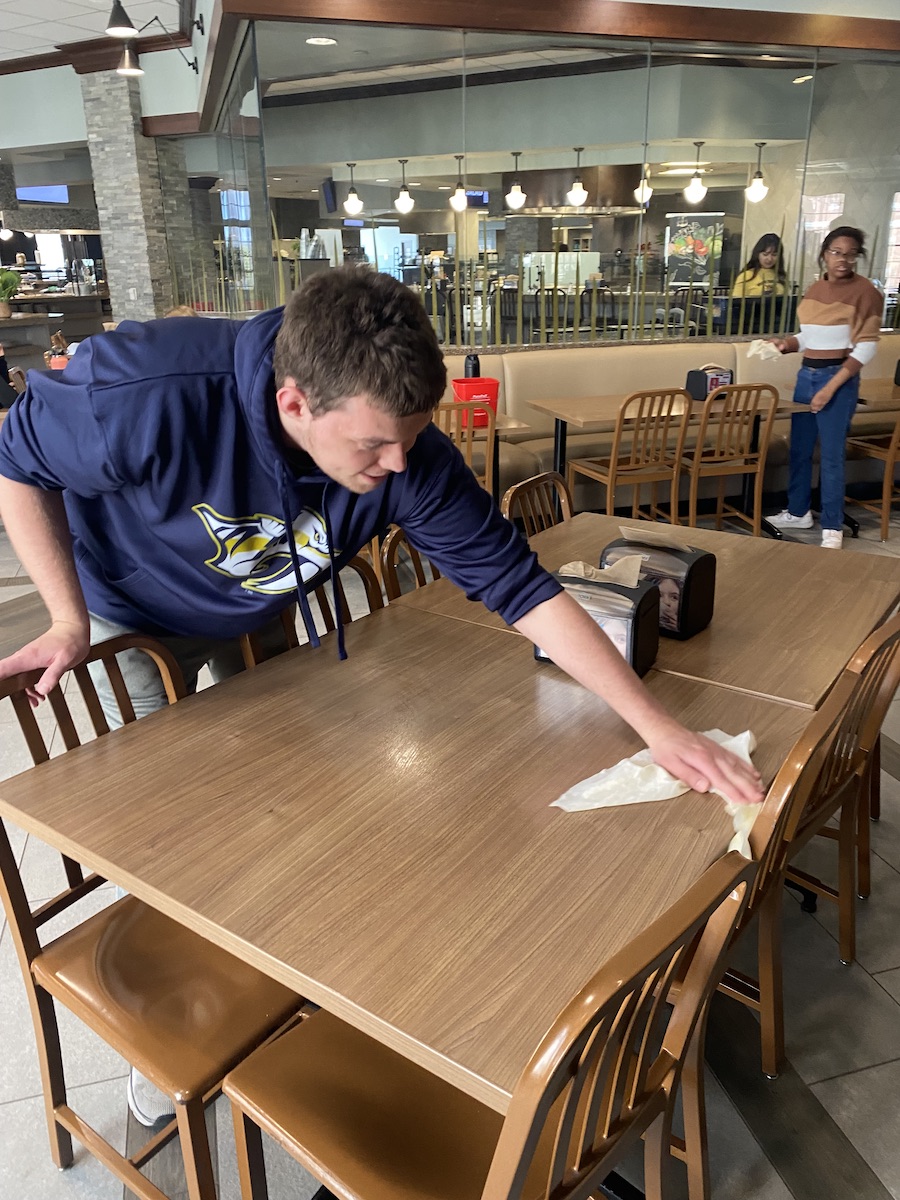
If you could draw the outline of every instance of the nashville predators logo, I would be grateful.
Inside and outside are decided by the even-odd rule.
[[[269,515],[257,513],[249,517],[234,518],[223,516],[206,504],[197,504],[192,509],[200,519],[215,545],[215,554],[206,560],[206,565],[218,572],[240,580],[242,589],[269,594],[287,593],[296,589],[297,583],[285,522]],[[322,572],[330,563],[326,528],[322,517],[312,510],[304,509],[293,522],[292,533],[303,580],[309,580]]]

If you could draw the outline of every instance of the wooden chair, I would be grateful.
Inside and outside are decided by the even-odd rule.
[[[491,493],[493,485],[494,444],[496,436],[495,413],[489,405],[477,402],[448,401],[440,403],[435,411],[434,420],[437,425],[453,442],[462,453],[468,467],[472,470],[482,487]],[[487,414],[486,423],[476,427],[474,423],[476,414]]]
[[[402,529],[394,524],[383,540],[381,546],[381,566],[385,591],[389,602],[398,598],[403,592],[398,569],[402,555],[407,559],[412,570],[416,588],[425,586],[429,582],[425,570],[426,564],[433,580],[440,578],[440,571],[428,560],[424,559],[408,541]]]
[[[506,1200],[590,1197],[628,1149],[643,1135],[645,1146],[645,1190],[648,1200],[664,1198],[670,1165],[669,1138],[673,1104],[681,1069],[721,969],[724,948],[738,920],[754,868],[735,852],[718,861],[663,915],[604,966],[564,1008],[541,1041],[515,1088],[505,1117],[322,1010],[232,1072],[223,1086],[233,1105],[243,1200],[266,1200],[260,1128],[267,1132],[342,1200],[396,1200],[396,1196],[439,1196],[454,1200]],[[671,1008],[670,988],[680,972],[685,979]]]
[[[855,946],[855,904],[859,827],[868,835],[866,802],[880,727],[900,679],[900,619],[897,615],[863,643],[792,750],[772,784],[750,835],[751,850],[760,868],[739,933],[758,915],[758,979],[729,970],[720,988],[760,1014],[763,1071],[772,1078],[777,1074],[784,1056],[781,930],[784,879],[789,877],[840,905],[839,953],[843,962],[853,961]],[[839,887],[832,890],[789,864],[815,834],[838,838],[839,847]],[[839,830],[829,829],[828,823],[836,813],[841,817]]]
[[[180,1137],[189,1200],[215,1200],[216,1193],[203,1106],[218,1093],[223,1075],[300,1009],[301,1002],[295,994],[130,895],[88,917],[42,947],[39,934],[45,923],[64,912],[72,916],[74,905],[106,882],[99,874],[84,875],[78,862],[63,858],[68,887],[32,913],[5,829],[0,821],[0,893],[21,968],[34,1025],[52,1158],[61,1170],[73,1164],[73,1136],[142,1200],[164,1200],[163,1195],[138,1169],[177,1133]],[[135,1153],[126,1158],[94,1131],[68,1104],[55,1004],[68,1008],[173,1100],[177,1116]],[[184,696],[184,686],[174,659],[164,647],[148,638],[128,635],[97,645],[74,671],[95,733],[100,737],[109,732],[87,664],[101,663],[108,674],[125,724],[135,720],[115,654],[136,647],[151,655],[159,668],[171,703]],[[47,761],[50,745],[25,693],[43,674],[37,670],[0,681],[0,697],[9,697],[35,764]],[[80,742],[66,692],[57,686],[47,697],[67,750]]]
[[[879,502],[846,496],[844,502],[856,504],[880,515],[880,541],[887,541],[889,536],[889,527],[892,504],[900,499],[900,486],[895,479],[898,456],[900,449],[900,415],[896,416],[893,433],[876,433],[851,436],[847,438],[847,446],[853,448],[860,456],[874,459],[884,463],[884,471],[881,498]]]
[[[751,526],[755,537],[761,534],[763,479],[768,448],[779,396],[776,388],[764,384],[724,386],[711,393],[701,408],[699,429],[695,447],[682,453],[682,469],[690,479],[688,525],[696,528],[699,486],[701,479],[718,478],[716,528],[721,529],[724,516],[740,519]],[[733,476],[755,477],[752,515],[725,502],[726,481]]]
[[[299,644],[296,628],[297,603],[293,602],[281,612],[280,617],[285,641],[274,649],[264,646],[257,631],[239,636],[245,667],[251,668],[286,650],[296,648]],[[348,570],[354,572],[361,580],[370,612],[383,607],[384,603],[381,586],[374,568],[366,558],[356,555],[341,568],[342,572]],[[314,590],[312,596],[318,609],[327,634],[336,630],[336,612],[333,608],[326,585],[322,584]],[[352,619],[339,573],[337,579],[337,590],[336,601],[342,625],[348,625]]]
[[[632,519],[669,520],[678,525],[678,485],[686,431],[691,412],[692,399],[684,389],[661,389],[634,393],[625,400],[619,412],[609,456],[570,460],[567,479],[570,492],[574,492],[575,476],[581,475],[599,482],[606,490],[606,512],[614,515],[616,486],[624,485],[633,488]],[[669,512],[660,509],[658,491],[659,483],[669,483]],[[646,484],[651,485],[651,501],[647,511],[640,507],[640,488]]]
[[[573,510],[572,498],[563,476],[551,471],[534,476],[510,487],[502,498],[501,507],[502,514],[512,521],[521,520],[527,538],[562,521],[570,520]]]

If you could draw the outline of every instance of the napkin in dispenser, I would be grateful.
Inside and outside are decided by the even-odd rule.
[[[620,570],[634,579],[632,587],[622,582],[611,582],[604,578],[606,572],[585,563],[569,563],[554,574],[567,593],[583,607],[639,675],[644,675],[654,663],[658,651],[659,635],[659,590],[656,584],[637,579],[638,565],[621,564]],[[537,645],[533,653],[538,661],[550,661],[549,656]]]
[[[640,579],[655,584],[660,588],[660,632],[665,636],[685,641],[706,628],[713,617],[716,570],[716,557],[708,552],[685,546],[677,546],[654,540],[653,544],[640,542],[641,532],[635,531],[633,535],[610,542],[601,553],[599,566],[607,568],[638,555],[641,563]]]

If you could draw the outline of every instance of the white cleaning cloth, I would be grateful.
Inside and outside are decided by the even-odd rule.
[[[570,812],[670,799],[681,795],[691,789],[653,761],[647,748],[576,784],[556,800],[552,805]],[[713,789],[725,800],[726,808],[733,821],[735,833],[728,850],[735,849],[749,857],[749,832],[760,805],[736,805]],[[705,736],[749,763],[757,741],[750,730],[733,736],[716,729],[705,732]]]
[[[781,357],[781,353],[775,345],[764,339],[755,339],[750,345],[747,351],[747,358],[756,356],[765,361],[769,360],[773,360]]]

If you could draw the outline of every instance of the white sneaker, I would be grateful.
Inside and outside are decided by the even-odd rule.
[[[174,1102],[160,1091],[142,1074],[132,1067],[129,1075],[127,1087],[127,1099],[129,1108],[137,1121],[148,1128],[153,1126],[164,1119],[171,1119],[175,1114]]]
[[[821,544],[823,548],[827,548],[840,550],[842,548],[843,534],[841,530],[834,530],[826,529],[822,531],[822,537]]]
[[[807,530],[813,527],[813,519],[811,511],[802,516],[795,516],[787,508],[780,513],[766,518],[770,524],[779,529]]]

